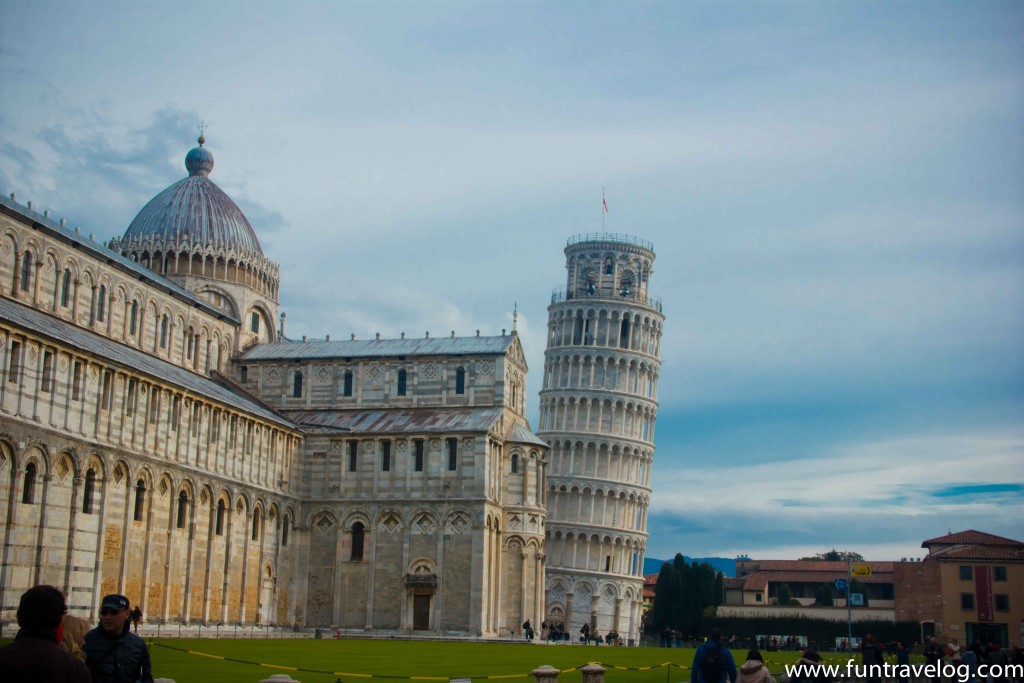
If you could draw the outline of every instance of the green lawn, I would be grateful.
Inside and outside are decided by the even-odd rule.
[[[186,639],[148,639],[155,676],[174,679],[178,683],[255,683],[276,673],[287,673],[303,683],[334,683],[339,677],[346,683],[357,681],[397,681],[414,677],[445,681],[452,677],[488,678],[533,683],[529,671],[546,664],[565,671],[558,681],[579,682],[583,678],[577,668],[595,660],[608,668],[605,678],[607,683],[673,683],[689,681],[694,649],[676,649],[510,643],[342,639],[338,640]],[[773,672],[782,673],[782,664],[795,662],[800,653],[767,653],[763,654]],[[823,653],[825,660],[844,664],[845,655]],[[738,665],[745,659],[746,650],[733,650]],[[638,671],[638,667],[654,667]]]
[[[255,683],[275,673],[287,673],[304,683],[333,683],[339,676],[344,682],[393,680],[397,678],[428,677],[444,681],[451,677],[496,678],[532,682],[529,672],[545,664],[567,671],[596,660],[609,668],[605,678],[608,683],[689,681],[689,666],[695,652],[691,649],[636,648],[597,646],[379,640],[297,640],[161,639],[150,641],[154,676],[172,678],[179,683],[214,681],[226,683]],[[771,653],[772,669],[781,669],[781,662],[795,662],[796,653]],[[558,681],[581,681],[582,675],[576,670],[563,672]],[[608,665],[622,667],[659,667],[646,671],[613,669]],[[185,650],[250,662],[232,661],[189,653]],[[299,671],[262,666],[254,663],[304,669]],[[742,661],[745,652],[736,651],[736,658]],[[660,666],[667,662],[687,668]]]

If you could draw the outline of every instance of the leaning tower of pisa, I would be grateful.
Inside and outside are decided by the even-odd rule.
[[[650,296],[648,289],[655,253],[650,242],[619,234],[591,234],[572,237],[565,246],[567,280],[566,289],[552,293],[538,433],[551,447],[548,483],[546,610],[547,620],[562,624],[576,639],[584,622],[603,636],[614,630],[624,639],[637,639],[640,625],[647,514],[653,453],[661,338],[664,318],[660,301]]]

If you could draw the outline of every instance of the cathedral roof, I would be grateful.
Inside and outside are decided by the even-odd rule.
[[[480,355],[505,354],[515,341],[516,335],[491,336],[358,340],[320,341],[308,341],[304,342],[288,341],[256,345],[242,356],[243,361],[331,358],[459,355]]]
[[[163,291],[176,298],[219,319],[225,319],[237,324],[235,318],[151,269],[144,267],[115,250],[98,243],[91,237],[87,237],[46,216],[32,210],[5,196],[0,196],[0,211],[7,213],[49,236],[103,261],[120,270],[129,274],[132,278]]]
[[[132,222],[122,238],[123,242],[152,240],[165,243],[184,239],[191,244],[233,250],[242,255],[263,257],[263,251],[254,230],[235,202],[208,178],[214,164],[213,155],[202,145],[205,139],[200,137],[200,146],[189,151],[185,161],[189,176],[173,184],[158,194],[144,206]]]
[[[124,368],[129,368],[142,374],[171,383],[190,393],[202,396],[294,430],[295,425],[251,399],[234,392],[208,378],[129,346],[69,323],[61,319],[9,299],[0,296],[0,318],[45,337],[68,344]]]

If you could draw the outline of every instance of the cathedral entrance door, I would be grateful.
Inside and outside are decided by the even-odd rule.
[[[413,626],[414,630],[429,630],[430,608],[431,595],[427,594],[414,594],[413,617]]]

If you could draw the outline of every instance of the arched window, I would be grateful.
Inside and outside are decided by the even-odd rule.
[[[260,541],[260,531],[262,519],[261,513],[256,513],[253,517],[252,527],[251,534],[251,540],[256,541]]]
[[[25,469],[23,484],[22,504],[34,504],[34,499],[35,482],[37,471],[37,467],[35,463],[29,463]]]
[[[513,453],[511,457],[511,473],[518,473],[518,454]]]
[[[187,520],[187,510],[188,498],[185,491],[180,491],[178,498],[176,527],[183,530],[186,526]]]
[[[31,252],[27,251],[23,254],[22,263],[20,287],[21,291],[29,291],[32,285],[33,265],[32,256]]]
[[[105,285],[100,285],[97,295],[96,320],[99,322],[103,322],[105,318],[106,296],[106,289]]]
[[[353,524],[351,532],[352,536],[351,555],[350,557],[351,561],[361,561],[363,558],[364,532],[364,526],[360,521]]]
[[[282,538],[281,543],[282,547],[287,547],[288,543],[290,524],[290,519],[288,515],[285,515],[283,519],[282,526]]]
[[[607,257],[604,264],[604,275],[613,275],[613,261],[611,257]]]
[[[129,328],[129,335],[135,335],[137,329],[138,307],[138,302],[133,300],[131,307],[130,313]]]
[[[624,318],[621,323],[619,344],[620,348],[629,348],[630,328],[630,323],[628,319]]]
[[[192,360],[194,348],[193,339],[194,333],[191,327],[184,332],[184,339],[186,358],[188,360]]]
[[[343,395],[346,397],[351,397],[353,394],[353,372],[350,370],[346,370],[344,374],[344,378]]]
[[[83,491],[83,513],[88,514],[92,514],[93,510],[93,502],[95,487],[96,472],[90,467],[86,474]]]
[[[259,334],[260,324],[260,317],[258,311],[253,311],[251,315],[251,332]]]
[[[162,317],[160,325],[160,343],[159,341],[160,348],[166,348],[167,344],[168,334],[168,317],[165,313]]]
[[[294,375],[293,384],[293,397],[297,398],[301,398],[302,394],[303,384],[303,376],[301,371],[295,371]]]
[[[133,517],[134,521],[143,521],[146,493],[146,488],[144,480],[140,478],[137,480],[134,510],[134,514]]]
[[[407,371],[404,369],[400,369],[398,372],[397,387],[397,396],[405,396],[407,391]]]
[[[71,274],[70,269],[65,269],[61,280],[60,301],[60,305],[65,308],[68,307],[70,298]]]
[[[465,394],[465,369],[462,367],[458,367],[456,371],[456,386],[455,390],[456,394]]]
[[[224,525],[226,514],[226,506],[223,500],[218,500],[215,525],[215,533],[219,536],[224,534]]]

